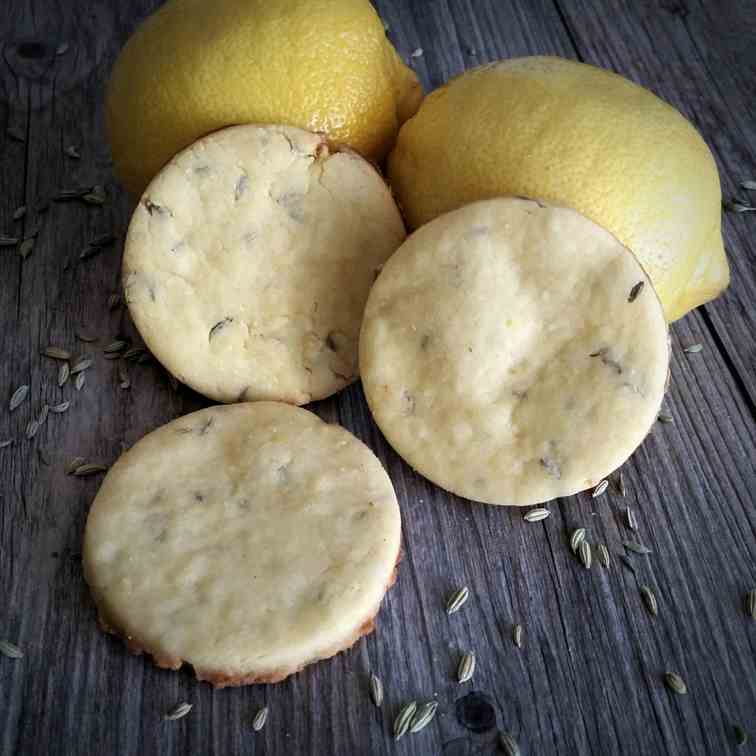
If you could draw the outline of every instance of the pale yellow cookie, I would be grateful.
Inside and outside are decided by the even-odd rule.
[[[323,422],[315,414],[283,403],[261,402],[208,408],[178,419],[147,435],[117,461],[106,477],[90,511],[85,533],[84,568],[104,628],[126,638],[132,651],[150,653],[159,666],[177,669],[185,662],[193,666],[198,678],[220,686],[277,681],[311,663],[334,655],[373,629],[373,619],[388,587],[393,583],[400,547],[400,514],[391,482],[373,452],[343,428]]]
[[[497,504],[530,505],[590,488],[624,462],[642,441],[657,416],[664,392],[669,360],[668,333],[662,307],[648,279],[633,255],[605,230],[573,210],[515,198],[502,198],[475,203],[437,218],[414,233],[384,267],[371,292],[365,312],[360,345],[360,366],[365,393],[374,417],[390,443],[415,469],[443,488],[473,500]]]
[[[267,399],[302,404],[329,396],[357,378],[357,342],[365,302],[377,270],[406,238],[402,220],[385,182],[371,164],[351,151],[331,152],[324,137],[294,127],[246,125],[225,129],[199,140],[170,161],[148,187],[134,213],[126,239],[123,266],[124,288],[131,315],[147,346],[172,374],[202,394],[222,402]]]

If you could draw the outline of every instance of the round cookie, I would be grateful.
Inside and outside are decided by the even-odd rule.
[[[196,142],[171,160],[149,185],[135,211],[126,238],[123,265],[125,295],[134,322],[151,352],[181,381],[214,400],[225,402],[267,399],[302,404],[331,395],[357,378],[357,343],[365,301],[378,269],[405,239],[404,225],[387,185],[370,163],[349,150],[330,152],[325,137],[292,127],[247,125],[223,129]]]
[[[219,686],[278,681],[311,663],[334,655],[373,629],[373,619],[388,587],[393,583],[400,549],[400,514],[391,481],[372,451],[343,428],[327,424],[308,411],[282,403],[262,402],[212,407],[178,419],[147,435],[117,461],[106,477],[89,513],[84,542],[84,569],[104,628],[126,638],[132,651],[150,653],[158,666],[176,669],[186,662],[192,665],[198,678]]]
[[[373,415],[389,442],[412,467],[445,489],[473,500],[495,504],[530,505],[590,488],[625,461],[647,434],[659,411],[668,372],[669,350],[667,327],[662,307],[645,273],[630,252],[605,230],[573,210],[515,198],[500,198],[472,204],[437,218],[414,233],[385,265],[368,298],[360,341],[360,366],[365,393]]]

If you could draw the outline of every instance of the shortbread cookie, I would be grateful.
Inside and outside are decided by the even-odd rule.
[[[202,394],[222,402],[267,399],[302,404],[334,393],[357,378],[357,342],[365,302],[377,270],[406,238],[402,220],[387,185],[370,163],[351,151],[331,152],[324,137],[292,127],[245,125],[214,132],[178,154],[149,185],[133,216],[126,239],[123,266],[125,292],[131,315],[147,346],[172,374]]]
[[[198,678],[220,686],[277,681],[313,662],[334,655],[373,629],[373,619],[388,587],[393,583],[400,547],[400,515],[392,485],[380,462],[364,444],[339,426],[327,424],[308,411],[282,403],[264,402],[211,407],[178,419],[147,435],[119,459],[106,477],[90,511],[85,534],[84,569],[104,628],[126,638],[132,651],[150,653],[158,666],[176,669],[186,662],[193,666]]]
[[[390,443],[415,469],[443,488],[473,500],[497,504],[530,505],[590,488],[624,462],[641,442],[657,416],[664,392],[669,360],[668,333],[662,307],[648,279],[633,255],[605,230],[573,210],[515,198],[502,198],[475,203],[437,218],[414,233],[385,266],[370,294],[364,318],[360,349],[360,365],[365,392],[374,417]]]

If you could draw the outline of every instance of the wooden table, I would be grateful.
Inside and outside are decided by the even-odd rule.
[[[136,24],[158,4],[153,0],[9,0],[0,17],[3,57],[0,63],[0,233],[35,237],[25,261],[14,247],[0,248],[0,399],[0,439],[16,439],[0,452],[0,636],[22,647],[21,661],[0,657],[0,739],[3,754],[435,754],[494,754],[496,728],[477,734],[461,725],[456,708],[472,701],[472,715],[494,714],[496,727],[511,731],[525,754],[756,754],[756,622],[746,617],[742,597],[756,582],[756,214],[726,215],[724,229],[733,281],[726,295],[673,324],[672,382],[665,408],[675,422],[658,425],[624,469],[627,494],[582,495],[551,504],[551,518],[529,525],[520,511],[476,505],[447,495],[412,472],[387,446],[368,413],[359,385],[313,407],[323,417],[346,426],[375,449],[395,482],[404,517],[406,553],[399,576],[380,613],[378,631],[332,661],[316,665],[278,685],[216,691],[184,672],[160,671],[100,632],[82,576],[80,555],[83,524],[100,479],[66,476],[65,466],[74,455],[107,464],[147,431],[206,402],[186,389],[174,390],[160,366],[125,363],[131,388],[120,387],[119,362],[104,359],[103,348],[119,336],[139,342],[125,310],[109,298],[119,290],[119,242],[105,246],[85,262],[77,258],[92,238],[112,232],[122,238],[132,205],[112,176],[103,123],[103,90],[114,56]],[[737,184],[756,177],[756,19],[750,0],[635,0],[378,0],[391,37],[429,91],[462,70],[497,58],[548,52],[612,68],[654,90],[692,119],[716,154],[725,196],[745,196]],[[399,706],[409,699],[431,697],[440,703],[437,719],[423,732],[394,743],[389,732]],[[50,343],[95,356],[83,389],[57,385],[58,363],[39,354]],[[569,532],[582,525],[611,551],[611,569],[584,569],[569,551]],[[626,506],[637,512],[640,539],[654,550],[648,557],[630,555],[635,573],[622,564]],[[101,206],[78,201],[42,203],[62,188],[104,184],[108,200]],[[461,651],[475,650],[478,664],[473,683],[458,687],[453,674]],[[43,406],[70,399],[70,411],[49,417],[30,442],[24,431]],[[464,609],[450,618],[443,611],[445,597],[457,586],[469,585],[472,596]],[[370,670],[383,678],[387,698],[381,711],[370,703],[367,692]],[[690,691],[676,697],[661,682],[666,670],[680,672]],[[652,586],[661,607],[655,618],[642,608],[640,584]],[[177,722],[162,722],[164,713],[184,699],[195,705],[190,715]],[[269,723],[259,735],[250,728],[254,712],[265,703],[270,707]],[[19,384],[30,385],[29,397],[11,415],[7,400]],[[736,751],[734,724],[750,733],[749,745]],[[514,622],[525,628],[522,650],[510,640]],[[95,344],[77,341],[79,329],[98,336]],[[703,351],[684,354],[683,346],[701,343]],[[11,217],[21,204],[29,209],[19,221]],[[486,698],[461,699],[475,689]]]

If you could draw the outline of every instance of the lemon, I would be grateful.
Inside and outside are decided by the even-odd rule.
[[[558,58],[532,57],[498,62],[466,72],[426,98],[415,116],[404,124],[389,159],[390,181],[412,227],[416,227],[444,212],[478,199],[504,195],[522,195],[572,207],[608,229],[635,254],[652,280],[670,321],[718,295],[729,283],[729,271],[721,236],[721,192],[716,164],[704,140],[680,113],[645,89],[617,75],[595,67]]]
[[[107,122],[116,172],[130,191],[137,195],[172,156],[204,134],[229,125],[252,122],[289,124],[325,134],[336,145],[345,145],[374,160],[382,159],[394,142],[400,124],[415,112],[423,95],[416,77],[403,63],[386,37],[383,24],[368,0],[171,0],[141,25],[124,47],[114,66],[107,94]]]

